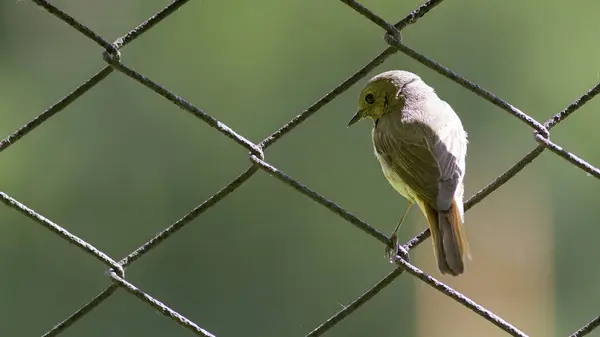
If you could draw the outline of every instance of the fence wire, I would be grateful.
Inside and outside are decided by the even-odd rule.
[[[124,35],[111,43],[69,15],[45,0],[31,0],[36,4],[98,44],[104,49],[103,58],[107,63],[105,67],[69,94],[0,142],[0,153],[79,98],[116,70],[130,77],[205,122],[249,151],[250,166],[234,180],[194,209],[118,262],[102,252],[89,243],[49,220],[5,193],[0,191],[0,200],[7,206],[16,210],[98,259],[111,269],[108,274],[113,283],[89,302],[52,328],[42,336],[56,336],[93,310],[121,288],[199,336],[215,336],[127,281],[125,277],[125,268],[164,241],[208,209],[216,204],[251,178],[258,170],[262,170],[327,208],[363,231],[386,245],[390,243],[390,238],[330,200],[294,179],[267,162],[263,151],[291,131],[361,79],[395,53],[401,52],[464,87],[522,121],[533,129],[536,146],[519,161],[465,202],[465,211],[470,209],[512,178],[547,149],[595,177],[600,179],[600,170],[549,140],[550,130],[600,93],[600,83],[544,123],[539,122],[497,96],[406,45],[402,42],[401,31],[407,26],[416,22],[444,0],[428,0],[393,26],[355,0],[341,0],[344,4],[383,29],[388,47],[355,73],[289,122],[256,145],[202,110],[122,62],[119,50],[174,13],[190,0],[177,0]],[[395,260],[399,266],[350,304],[325,321],[306,336],[320,336],[352,313],[400,276],[405,271],[456,301],[512,336],[527,336],[524,332],[467,297],[425,273],[405,259],[399,256]],[[573,333],[569,337],[584,337],[600,325],[600,315]],[[430,233],[428,228],[404,244],[405,251],[410,251],[429,237]]]

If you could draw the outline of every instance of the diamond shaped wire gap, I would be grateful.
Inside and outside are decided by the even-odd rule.
[[[307,331],[318,318],[318,312],[328,314],[341,306],[335,302],[346,303],[351,297],[347,294],[360,293],[362,288],[372,283],[383,272],[389,268],[386,260],[382,258],[381,246],[370,240],[359,231],[345,230],[345,223],[327,210],[309,200],[275,180],[262,173],[252,179],[244,189],[233,195],[220,209],[236,209],[243,220],[231,223],[226,215],[215,215],[207,225],[213,227],[219,222],[215,219],[224,219],[218,232],[208,233],[205,239],[200,233],[182,243],[179,236],[175,245],[189,247],[194,241],[201,247],[209,240],[217,242],[208,251],[196,249],[192,253],[173,253],[171,260],[181,260],[184,255],[194,255],[196,259],[185,263],[188,268],[206,270],[206,276],[198,275],[184,282],[174,281],[178,286],[190,290],[187,298],[168,298],[171,303],[185,303],[194,298],[215,300],[230,309],[230,314],[237,318],[250,305],[254,311],[239,319],[240,323],[249,318],[251,322],[243,324],[245,330],[260,335],[280,335],[286,331]],[[176,269],[148,271],[145,276],[150,279],[161,278],[161,274],[154,276],[154,272],[169,275],[178,275],[185,271]],[[238,334],[243,332],[239,327],[229,326],[218,329],[221,333]],[[252,206],[236,206],[251,198],[257,191],[264,195],[254,197]],[[369,254],[363,254],[352,247],[360,247],[370,250]],[[367,274],[357,278],[356,270],[371,271]],[[222,264],[226,265],[235,264],[231,271],[223,270]],[[221,283],[227,287],[216,285],[217,277],[225,278]],[[227,250],[219,253],[224,248],[218,248],[221,242],[226,242]],[[372,254],[378,257],[379,264],[372,264]],[[268,280],[257,284],[260,275]],[[139,283],[149,290],[153,290],[150,285]],[[376,306],[388,305],[390,309],[394,306],[385,302]],[[274,324],[266,324],[265,319],[274,320]],[[400,296],[407,291],[400,291],[393,296]],[[210,321],[212,314],[202,315]],[[218,301],[224,292],[229,295]],[[307,308],[314,308],[310,313],[306,313]],[[360,315],[370,316],[372,311]],[[264,312],[273,312],[265,317]],[[266,303],[262,304],[261,299],[266,299]],[[173,246],[166,249],[174,251]],[[203,284],[202,288],[193,286]]]

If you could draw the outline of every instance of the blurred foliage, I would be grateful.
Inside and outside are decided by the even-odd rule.
[[[0,155],[0,189],[119,260],[210,196],[248,167],[247,151],[176,106],[117,71],[78,100]],[[384,259],[381,245],[331,212],[260,171],[249,182],[127,269],[128,280],[218,336],[303,336],[385,276],[393,267]],[[254,142],[259,142],[353,73],[385,47],[380,29],[338,1],[297,0],[293,1],[193,1],[121,51],[126,64],[199,107]],[[600,2],[588,0],[578,6],[535,0],[523,2],[454,0],[445,2],[403,33],[406,43],[503,98],[542,122],[560,110],[599,81],[600,52],[595,29]],[[39,336],[110,284],[103,265],[9,208],[0,206],[0,336]],[[405,201],[388,186],[372,153],[368,122],[349,130],[344,126],[356,107],[356,98],[364,79],[266,151],[267,161],[388,234],[405,207]],[[0,137],[6,137],[104,67],[99,46],[29,1],[0,1]],[[544,185],[548,195],[540,206],[553,222],[544,227],[556,234],[544,253],[552,257],[555,305],[555,333],[560,336],[572,331],[596,315],[594,303],[600,301],[600,272],[591,267],[600,257],[596,242],[599,233],[595,211],[600,193],[600,182],[548,152],[517,177],[522,189]],[[459,113],[470,136],[466,195],[476,192],[536,145],[529,127],[472,93],[401,54],[393,56],[370,75],[396,67],[418,73]],[[332,331],[327,336],[411,336],[416,334],[415,279],[404,275]],[[61,336],[189,336],[188,332],[121,290]],[[111,42],[169,3],[165,1],[60,1],[52,2]],[[594,100],[552,131],[552,140],[597,166],[600,162],[597,134],[599,99]],[[418,1],[364,0],[362,4],[394,23],[418,6]],[[518,188],[502,189],[481,205],[501,199],[520,204],[535,203],[536,199],[522,198]],[[409,239],[424,224],[415,211],[401,238]],[[507,244],[507,249],[523,250],[522,259],[527,260],[526,247]],[[485,223],[477,223],[478,231],[486,235]],[[470,268],[478,269],[477,250]]]

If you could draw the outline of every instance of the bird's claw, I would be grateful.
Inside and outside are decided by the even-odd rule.
[[[409,260],[409,253],[407,249],[402,245],[398,244],[398,238],[395,232],[390,239],[390,245],[386,247],[385,257],[392,263],[396,263],[398,258],[402,259],[408,262]]]

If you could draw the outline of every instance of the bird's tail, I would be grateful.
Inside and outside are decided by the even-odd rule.
[[[468,248],[466,239],[462,224],[462,218],[460,210],[455,199],[448,211],[438,211],[426,203],[425,207],[426,209],[428,221],[433,240],[434,250],[437,260],[438,268],[442,274],[449,274],[454,276],[458,276],[464,272],[464,258],[468,253]]]

